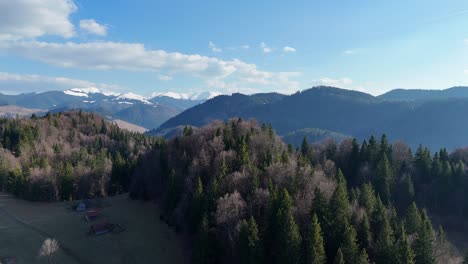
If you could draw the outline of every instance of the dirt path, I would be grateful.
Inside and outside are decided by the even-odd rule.
[[[16,223],[23,227],[32,231],[44,237],[45,238],[53,238],[54,236],[36,227],[25,222],[14,215],[7,211],[2,207],[0,207],[0,212],[4,214],[4,215],[8,217]],[[65,254],[78,263],[85,264],[92,264],[92,263],[81,258],[78,254],[74,253],[71,249],[65,246],[61,243],[58,244],[60,248]]]

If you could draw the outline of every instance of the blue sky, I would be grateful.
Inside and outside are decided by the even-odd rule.
[[[173,91],[177,92],[216,91],[225,93],[240,92],[248,93],[274,91],[289,93],[322,84],[358,90],[376,95],[395,88],[439,89],[459,85],[468,85],[468,1],[430,1],[236,1],[142,1],[45,0],[41,2],[26,0],[10,1],[0,0],[0,92],[13,93],[59,89],[96,87],[103,90],[130,91],[147,96],[154,92]]]

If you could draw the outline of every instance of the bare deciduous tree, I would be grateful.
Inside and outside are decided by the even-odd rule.
[[[52,263],[53,263],[53,255],[58,251],[59,247],[57,240],[51,238],[47,238],[43,243],[38,253],[39,257],[46,257],[49,264]]]

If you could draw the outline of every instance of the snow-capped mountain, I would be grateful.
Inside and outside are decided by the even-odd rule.
[[[107,96],[117,96],[121,94],[119,93],[105,90],[101,90],[95,87],[89,87],[87,88],[74,88],[63,91],[65,94],[74,96],[85,97],[89,97],[91,93],[92,94],[101,94]]]
[[[133,101],[139,101],[145,104],[153,104],[150,102],[144,97],[140,95],[130,92],[128,93],[121,94],[114,98],[113,100],[120,101],[130,100]]]
[[[166,92],[154,92],[150,97],[150,99],[160,97],[168,97],[179,100],[198,100],[196,101],[203,100],[207,100],[215,97],[222,94],[219,92],[200,92],[186,93]]]

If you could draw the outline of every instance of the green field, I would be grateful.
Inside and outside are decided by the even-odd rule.
[[[47,263],[46,259],[38,258],[38,252],[43,242],[48,236],[57,239],[61,247],[55,256],[55,263],[139,263],[189,263],[189,255],[180,236],[176,235],[165,223],[159,220],[159,210],[153,203],[129,200],[126,195],[109,198],[102,200],[101,217],[94,222],[107,221],[125,226],[127,231],[117,234],[111,233],[98,236],[92,236],[87,234],[90,224],[83,219],[83,213],[75,212],[70,209],[72,203],[43,203],[23,201],[4,193],[0,193],[0,257],[11,256],[16,257],[18,263]]]

